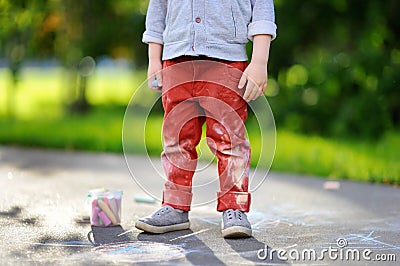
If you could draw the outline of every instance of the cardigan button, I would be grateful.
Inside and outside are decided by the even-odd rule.
[[[195,20],[196,23],[200,23],[201,22],[201,18],[200,17],[196,17]]]

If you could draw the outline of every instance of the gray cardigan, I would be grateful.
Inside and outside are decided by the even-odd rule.
[[[273,0],[150,0],[146,18],[146,29],[143,35],[143,42],[148,43],[158,43],[163,45],[163,60],[175,58],[184,55],[189,55],[193,56],[202,55],[232,61],[247,61],[246,44],[248,40],[252,40],[254,35],[259,34],[270,34],[275,40],[277,27],[275,21],[274,5]]]

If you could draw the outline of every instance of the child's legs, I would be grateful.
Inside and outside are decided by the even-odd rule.
[[[243,92],[232,86],[232,79],[225,82],[222,79],[221,84],[211,83],[199,83],[199,96],[201,95],[199,102],[206,114],[207,135],[209,147],[218,158],[218,170],[220,181],[220,190],[218,193],[218,201],[217,210],[222,211],[228,209],[236,209],[247,212],[249,211],[251,198],[248,192],[248,186],[250,155],[250,148],[248,140],[246,138],[246,131],[244,123],[247,118],[247,104],[239,93]],[[229,64],[243,71],[247,64],[242,62],[236,63],[234,62]],[[227,79],[231,78],[228,75]]]
[[[165,112],[163,126],[163,132],[164,150],[162,154],[162,163],[167,179],[163,193],[163,205],[168,205],[189,212],[192,198],[192,180],[197,164],[197,153],[196,148],[201,138],[202,126],[205,120],[204,114],[196,101],[192,101],[192,97],[193,86],[192,82],[176,85],[169,82],[169,74],[177,75],[176,71],[164,72],[163,91],[162,101]]]

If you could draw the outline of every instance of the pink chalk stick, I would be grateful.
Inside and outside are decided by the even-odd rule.
[[[105,226],[110,226],[108,225],[112,224],[111,220],[109,219],[107,215],[103,212],[100,212],[99,215],[100,219],[102,220]]]
[[[104,197],[103,200],[107,205],[113,213],[115,215],[117,214],[113,209],[112,203],[111,202],[115,199],[111,198]]]
[[[95,200],[92,200],[92,209],[93,209],[98,206],[97,200],[93,199]]]
[[[109,206],[107,207],[111,207],[109,205],[109,201],[107,197],[103,197],[102,200],[103,201]]]
[[[100,208],[99,207],[95,207],[92,209],[91,224],[95,226],[99,226],[100,225],[98,217],[99,217]]]

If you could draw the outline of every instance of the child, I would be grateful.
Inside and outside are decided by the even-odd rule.
[[[162,154],[162,161],[167,180],[163,193],[163,207],[152,215],[137,221],[135,225],[138,229],[152,233],[162,233],[189,228],[188,212],[190,208],[192,196],[191,190],[192,178],[196,168],[197,156],[196,147],[201,137],[202,126],[205,122],[207,126],[207,143],[218,159],[218,170],[221,190],[217,193],[218,199],[217,210],[222,212],[222,234],[224,238],[251,237],[251,226],[246,216],[250,206],[250,194],[248,190],[248,181],[250,154],[250,147],[245,135],[244,123],[247,118],[247,102],[255,99],[263,94],[267,81],[267,67],[270,43],[276,36],[276,25],[274,21],[274,7],[273,0],[214,1],[210,0],[150,0],[146,21],[146,30],[143,35],[143,41],[149,45],[149,64],[148,68],[149,88],[156,89],[162,88],[162,100],[165,113],[163,127],[164,150]],[[249,39],[253,41],[253,51],[250,64],[247,63],[246,44]],[[187,82],[176,82],[177,77]],[[187,66],[178,68],[180,62]],[[233,69],[240,73],[235,75]],[[159,85],[153,84],[156,79]],[[218,83],[214,80],[218,75]]]

